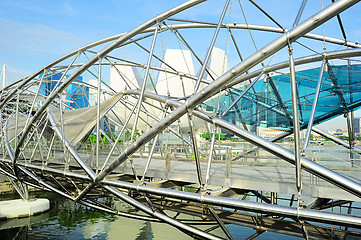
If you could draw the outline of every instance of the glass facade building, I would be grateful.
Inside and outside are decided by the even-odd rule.
[[[65,97],[68,109],[75,109],[84,108],[89,106],[89,88],[82,85],[83,79],[81,75],[75,80],[67,88],[67,93]],[[55,88],[62,83],[58,84],[59,80],[61,79],[62,75],[61,73],[55,73],[51,74],[47,74],[44,78],[39,94],[46,96],[50,95]],[[40,74],[40,79],[42,76]]]
[[[244,95],[223,118],[239,125],[243,123],[251,130],[258,126],[274,129],[281,129],[286,130],[292,128],[292,103],[290,77],[288,73],[279,73],[273,76],[268,76],[260,80],[251,88]],[[349,65],[332,66],[330,65],[324,68],[320,91],[315,114],[314,124],[317,124],[347,112],[351,109],[360,107],[361,103],[361,65]],[[321,69],[320,67],[296,72],[297,90],[299,109],[299,116],[301,127],[307,126],[310,117],[318,81]],[[219,110],[220,115],[243,93],[247,86],[246,85],[205,102],[202,106],[207,111],[216,112],[219,104]]]

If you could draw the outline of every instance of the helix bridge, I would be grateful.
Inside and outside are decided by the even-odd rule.
[[[254,1],[216,1],[190,0],[154,17],[130,31],[106,38],[79,48],[50,63],[33,74],[17,80],[0,91],[1,136],[0,149],[0,173],[8,177],[24,200],[29,198],[28,186],[56,193],[85,206],[128,218],[166,223],[197,239],[234,239],[227,228],[231,224],[253,228],[255,233],[246,239],[252,239],[266,232],[274,232],[303,238],[352,239],[361,238],[361,201],[360,148],[354,143],[356,127],[354,113],[361,105],[361,47],[356,40],[352,41],[342,14],[361,7],[355,0],[331,1],[327,7],[309,9],[305,1],[299,1],[294,15],[274,15],[268,4]],[[342,140],[316,126],[341,115],[348,127],[348,140]],[[138,210],[130,212],[108,203],[103,199],[111,197]],[[197,12],[206,9],[219,12],[215,21],[200,18]],[[336,144],[320,146],[314,135],[320,136]],[[325,148],[344,154],[340,157],[333,156]],[[247,13],[246,9],[253,9],[252,15]]]

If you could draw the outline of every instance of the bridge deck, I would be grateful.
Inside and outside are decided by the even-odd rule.
[[[210,173],[209,184],[214,186],[225,187],[283,193],[288,194],[297,194],[297,190],[295,184],[295,169],[291,164],[285,165],[275,166],[259,163],[260,164],[251,163],[231,163],[227,171],[227,162],[223,162],[213,163]],[[153,159],[146,176],[152,178],[181,181],[185,182],[198,183],[197,175],[194,161],[174,160],[169,161],[169,168],[166,161],[161,159]],[[302,172],[303,191],[303,195],[320,198],[325,198],[355,201],[360,201],[359,198],[319,178],[312,175],[305,171]],[[341,174],[350,178],[361,184],[361,176],[358,168],[333,169]],[[144,171],[144,167],[146,162],[146,158],[133,158],[134,165],[138,175],[142,175]],[[130,164],[126,163],[118,168],[116,172],[128,174],[133,174]],[[205,176],[207,166],[207,162],[201,162],[202,175]]]

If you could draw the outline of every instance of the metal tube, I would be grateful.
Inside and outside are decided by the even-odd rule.
[[[55,118],[53,117],[52,112],[50,108],[48,108],[48,117],[51,124],[54,130],[64,143],[66,147],[72,155],[77,162],[83,169],[88,175],[91,178],[89,179],[93,179],[95,178],[95,174],[92,169],[88,166],[78,154],[74,148],[71,145],[66,137],[67,136],[64,136],[61,130],[57,127]]]
[[[273,205],[262,203],[253,202],[236,199],[231,199],[222,197],[218,197],[210,195],[203,195],[195,193],[160,188],[144,185],[139,185],[134,183],[112,180],[104,180],[100,183],[107,186],[113,186],[125,189],[132,190],[139,192],[153,194],[161,196],[190,201],[217,206],[235,208],[253,212],[270,214],[294,218],[297,216],[304,220],[308,220],[318,222],[322,222],[331,224],[351,226],[358,228],[361,228],[361,224],[360,217],[349,215],[335,213],[331,213],[314,210],[305,209],[301,209],[298,211],[294,208],[277,205]],[[78,180],[90,181],[87,176],[73,172],[64,171],[47,167],[38,166],[29,164],[27,167],[60,175],[80,179]],[[19,163],[19,166],[23,166],[23,163]]]
[[[59,109],[60,121],[61,127],[60,132],[61,130],[61,139],[63,144],[63,148],[64,160],[67,161],[67,151],[66,146],[64,141],[65,141],[64,121],[63,117],[64,112],[63,103],[62,97],[60,94],[59,99],[60,97]],[[39,141],[38,141],[37,144],[41,142]],[[68,157],[69,161],[70,163],[70,159]],[[35,150],[34,148],[34,152],[35,154]],[[65,102],[65,99],[64,100]]]
[[[194,124],[193,123],[191,114],[188,111],[187,116],[188,121],[190,128],[190,134],[192,142],[192,144],[195,160],[196,166],[196,170],[198,179],[200,186],[204,187],[203,184],[203,179],[201,170],[199,154],[198,150],[197,141],[195,134]]]
[[[341,19],[340,15],[338,13],[337,18],[340,28],[341,31],[345,41],[347,41],[346,33],[345,32]],[[335,0],[330,0],[333,2],[335,2]]]
[[[343,147],[349,148],[349,143],[338,138],[319,129],[315,127],[312,127],[312,131],[313,131],[321,135],[322,136],[327,138],[340,145],[345,146]],[[355,147],[352,149],[361,154],[361,149],[359,147],[353,146]]]
[[[15,115],[11,115],[7,120],[5,123],[4,130],[3,129],[4,133],[4,136],[5,146],[8,152],[9,156],[12,162],[14,159],[14,157],[12,149],[11,149],[9,140],[10,140],[8,136],[8,132],[7,130],[9,123],[11,119]]]
[[[134,105],[124,124],[123,123],[123,127],[120,132],[114,144],[109,152],[105,161],[103,165],[101,170],[103,170],[106,165],[108,162],[113,152],[116,147],[116,145],[120,139],[124,132],[126,128],[126,126],[129,122],[136,108],[136,105]],[[124,140],[123,142],[123,146],[125,144]]]
[[[143,182],[146,174],[148,170],[150,163],[152,157],[156,146],[157,140],[158,142],[159,135],[157,135],[154,139],[154,141],[151,149],[147,160],[146,167],[145,167],[143,175],[141,179],[141,182]]]
[[[353,140],[351,140],[352,144],[352,148],[353,148],[355,143],[354,144],[355,137],[354,120],[354,110],[352,109],[350,110],[351,116],[351,120],[350,118],[351,124],[351,135],[348,136]],[[351,63],[350,64],[350,59],[349,57],[347,61],[348,71],[348,85],[349,83],[351,87],[352,80],[352,76],[350,67]],[[352,104],[353,102],[353,98],[352,87],[349,88],[350,92],[349,102]]]
[[[284,30],[284,28],[271,16],[264,10],[252,0],[248,0],[256,7],[264,14],[279,27]]]
[[[5,87],[7,89],[17,84],[22,81],[13,91],[8,94],[4,100],[0,104],[0,108],[2,108],[11,100],[13,95],[17,91],[15,90],[23,87],[40,74],[46,69],[50,69],[57,64],[81,52],[89,49],[96,46],[125,37],[128,33],[122,33],[106,38],[100,40],[84,46],[69,53],[49,64],[35,73],[31,75],[25,77]],[[321,41],[324,41],[336,44],[354,48],[360,48],[361,46],[352,42],[347,41],[340,39],[325,36],[311,33],[305,33],[304,37]],[[254,25],[238,24],[234,25],[233,23],[231,24],[222,24],[222,28],[241,29],[247,29],[265,31],[283,33],[284,31],[280,28],[265,26]],[[171,27],[172,29],[193,28],[205,28],[216,27],[216,24],[208,23],[195,23],[193,24],[182,24],[167,26],[163,26],[163,28],[167,28]],[[144,29],[143,33],[154,31],[153,27],[152,28]],[[196,2],[192,4],[194,5],[198,4],[206,0],[200,0]],[[188,7],[182,6],[184,9]]]
[[[328,73],[332,81],[332,86],[334,89],[334,91],[338,97],[340,101],[340,102],[345,110],[346,111],[348,107],[345,98],[344,98],[342,90],[341,90],[336,77],[333,71],[333,67],[327,62],[326,62],[328,69]]]
[[[150,152],[148,158],[145,169],[143,175],[141,179],[141,182],[143,182],[146,174],[148,170],[152,157],[154,152],[157,141],[158,141],[159,135],[158,135],[154,138],[154,142],[153,144]],[[167,108],[165,108],[164,111],[162,119],[163,118],[165,117],[167,112]]]
[[[249,90],[249,89],[253,87],[256,82],[260,79],[263,74],[262,72],[261,74],[259,74],[257,78],[252,81],[246,88],[237,98],[235,101],[233,101],[231,105],[222,113],[221,117],[223,117],[231,110],[233,106],[237,104],[237,103]]]
[[[302,14],[307,1],[308,0],[303,0],[302,4],[301,5],[295,20],[293,24],[293,27],[297,26],[301,17]]]
[[[105,56],[110,52],[134,36],[155,24],[156,23],[172,16],[182,11],[198,4],[206,0],[190,0],[171,9],[157,16],[135,28],[129,32],[123,35],[117,40],[105,48],[83,65],[76,71],[62,84],[56,89],[52,93],[34,115],[29,124],[31,126],[41,115],[45,111],[48,106],[58,95],[58,93],[65,89],[68,85],[78,77],[91,66],[101,58]],[[17,86],[17,90],[21,88],[31,80],[40,74],[43,70],[42,68],[41,70],[30,76],[21,84]],[[24,129],[22,137],[19,142],[19,146],[23,146],[22,145],[25,139],[30,130],[29,126]],[[0,109],[3,108],[6,103],[11,100],[13,94],[12,94],[0,103]],[[17,148],[15,154],[15,159],[17,159],[20,153],[20,148]],[[50,67],[60,61],[60,59],[52,63],[47,66]],[[75,54],[74,51],[66,56]],[[62,59],[66,59],[64,56]]]
[[[289,65],[290,73],[291,90],[292,100],[293,123],[294,141],[295,152],[294,150],[296,173],[296,185],[298,192],[298,206],[299,208],[302,202],[302,180],[301,176],[302,172],[301,160],[300,151],[301,151],[300,146],[300,135],[299,116],[297,100],[297,82],[295,72],[295,67],[293,57],[293,50],[291,45],[289,45],[289,57],[290,67]]]
[[[346,115],[346,119],[348,131],[348,135],[349,149],[352,149],[353,147],[352,131],[350,115],[349,111]]]
[[[15,138],[14,140],[15,144],[15,148],[17,147],[18,137],[18,125],[19,109],[19,103],[20,93],[20,89],[17,93],[16,107],[15,120]]]
[[[310,31],[344,10],[361,0],[353,0],[349,1],[341,0],[329,6],[285,34],[278,38],[243,61],[234,67],[204,88],[202,91],[194,94],[186,101],[186,103],[176,109],[168,116],[162,120],[152,128],[145,133],[134,143],[126,148],[123,153],[98,175],[96,181],[100,181],[123,162],[140,147],[149,141],[165,128],[173,123],[177,119],[184,115],[188,111],[187,109],[193,108],[211,96],[220,89],[240,75],[271,55]]]
[[[193,110],[193,114],[198,117],[202,119],[211,123],[216,124],[220,127],[241,138],[257,146],[262,148],[270,153],[283,159],[292,164],[295,164],[295,158],[294,153],[282,147],[243,129],[228,122],[222,119],[216,117],[204,112],[197,110]],[[301,158],[302,168],[307,171],[318,176],[327,181],[361,198],[361,185],[358,183],[331,170],[316,163],[310,160],[305,158]],[[183,106],[181,103],[164,97],[155,95],[147,92],[146,96],[152,98],[162,101],[166,102],[175,106]],[[98,175],[104,174],[103,172]],[[111,164],[115,164],[114,162]]]
[[[235,105],[235,112],[238,116],[242,124],[244,129],[248,130],[248,128],[245,121],[244,120],[242,116],[241,111],[237,105]],[[232,92],[230,92],[230,98],[233,102],[234,100],[232,94]]]
[[[224,7],[220,18],[218,22],[217,27],[212,39],[211,43],[209,47],[204,61],[199,75],[194,88],[194,92],[197,92],[204,74],[205,70],[207,66],[215,43],[220,29],[225,15],[229,4],[230,0],[227,0]]]
[[[213,152],[215,143],[216,129],[217,128],[216,125],[213,125],[213,130],[210,149],[209,151],[209,155],[207,168],[206,173],[205,185],[205,189],[207,189],[207,187],[210,175],[211,165],[213,156]]]
[[[233,239],[232,235],[231,235],[221,219],[219,217],[215,211],[214,211],[212,207],[209,207],[208,209],[211,214],[218,224],[222,230],[229,240],[233,240]]]
[[[318,80],[314,98],[312,108],[310,117],[308,123],[308,125],[306,133],[303,147],[303,151],[305,151],[309,142],[310,135],[313,124],[316,109],[320,91],[323,77],[324,67],[325,61],[323,61],[321,66]]]
[[[128,218],[145,221],[160,222],[160,220],[158,219],[153,218],[145,216],[138,215],[134,214],[121,212],[117,210],[111,211],[113,210],[103,207],[83,201],[80,201],[79,203],[86,206],[112,214]]]
[[[156,40],[158,31],[158,22],[155,30],[153,39],[150,52],[149,53],[147,65],[145,73],[143,80],[142,88],[141,89],[141,93],[138,99],[136,112],[134,120],[133,127],[131,135],[131,141],[133,140],[135,132],[137,126],[138,118],[140,113],[140,109],[142,104],[144,93],[146,86],[150,66],[152,58]]]
[[[55,138],[55,134],[54,133],[51,139],[49,148],[47,156],[46,160],[47,159],[49,159],[51,155],[51,153],[53,146]]]
[[[203,62],[202,61],[194,51],[183,37],[178,30],[175,30],[175,32],[181,39],[183,43],[184,43],[194,56],[196,58],[200,65],[203,65]],[[210,71],[206,68],[205,70],[211,78],[213,81],[214,79],[214,78],[210,73]],[[200,80],[202,81],[206,80],[204,79]],[[194,80],[197,80],[197,76],[196,79]]]
[[[99,167],[99,150],[100,132],[100,104],[101,86],[101,64],[102,60],[100,58],[99,61],[98,79],[97,98],[97,108],[96,131],[96,174],[98,173]]]
[[[199,203],[217,206],[234,208],[253,212],[270,214],[292,218],[299,217],[300,219],[339,225],[349,226],[353,226],[357,228],[361,228],[361,224],[360,217],[349,215],[325,212],[315,210],[303,209],[298,209],[284,206],[254,202],[236,199],[226,198],[209,195],[203,195],[195,193],[159,188],[143,185],[139,185],[132,183],[109,180],[103,180],[102,183],[108,185],[150,194],[154,194],[172,198],[197,202]]]
[[[21,190],[13,180],[13,179],[8,176],[6,176],[9,181],[10,181],[12,185],[15,189],[18,194],[20,195],[23,200],[28,200],[27,195],[26,197],[27,193],[26,195],[23,187],[22,190]],[[21,185],[21,182],[20,183]]]
[[[35,105],[36,100],[40,91],[43,80],[45,75],[45,71],[44,70],[43,76],[41,78],[38,89],[35,96],[30,109],[29,112],[30,113],[32,112]],[[24,127],[25,128],[27,127],[29,120],[31,116],[31,114],[29,114],[25,124]]]
[[[100,129],[100,132],[103,136],[104,134],[104,137],[110,142],[108,143],[112,143],[115,145],[112,145],[116,147],[115,148],[119,154],[120,152],[120,151],[118,147],[116,145],[114,141],[113,143],[113,141],[106,133],[103,129]]]
[[[268,77],[268,82],[270,85],[274,93],[275,94],[280,106],[283,110],[291,126],[293,123],[293,121],[282,99],[281,95],[280,95],[278,90],[272,79],[273,78]]]

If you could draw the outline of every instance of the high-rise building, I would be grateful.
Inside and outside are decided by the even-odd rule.
[[[82,86],[82,77],[80,76],[75,80],[74,79],[73,84],[70,84],[67,89],[67,99],[69,103],[68,103],[71,108],[75,109],[88,107],[89,105],[89,88],[84,86]]]
[[[66,100],[68,106],[67,108],[77,109],[87,107],[89,106],[88,102],[89,98],[89,88],[82,85],[83,78],[80,76],[72,82],[73,83],[68,86],[66,92],[66,97],[65,94],[63,100]],[[39,93],[44,96],[49,96],[54,89],[63,83],[58,83],[62,76],[62,73],[51,73],[44,76],[43,82]],[[42,75],[39,76],[42,77]]]
[[[358,118],[354,118],[354,131],[356,136],[361,136],[360,128],[361,126],[361,119],[359,116]]]

